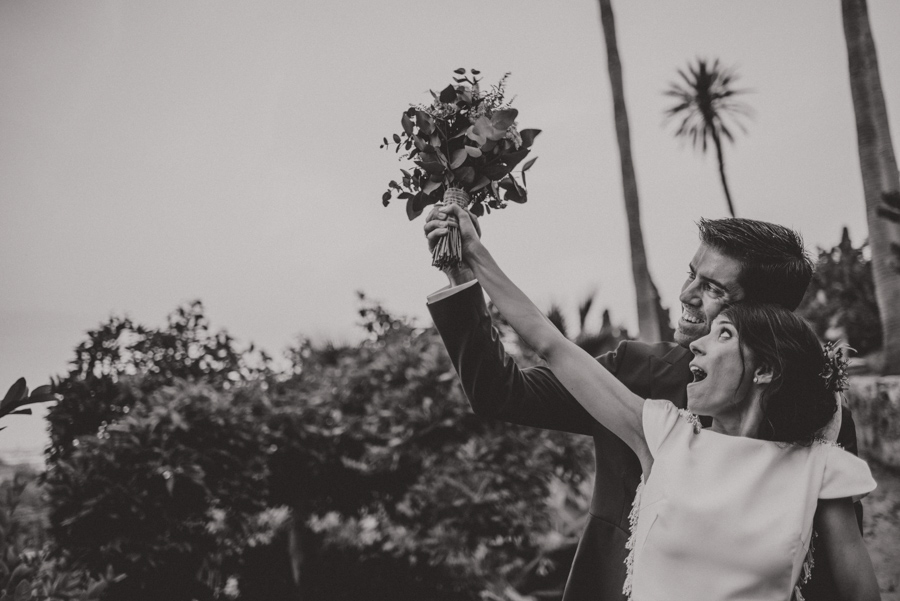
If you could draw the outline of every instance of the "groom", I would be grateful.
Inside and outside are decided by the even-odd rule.
[[[483,294],[471,270],[466,265],[445,272],[451,285],[428,297],[428,306],[475,414],[511,423],[593,436],[595,446],[596,476],[589,518],[579,543],[566,586],[563,601],[623,599],[622,590],[625,577],[626,542],[630,536],[628,517],[641,472],[640,462],[628,446],[595,420],[566,390],[547,367],[520,369],[506,353],[485,304]],[[813,267],[799,235],[786,227],[754,220],[733,218],[699,221],[700,246],[689,264],[688,275],[679,297],[682,308],[675,335],[676,343],[644,343],[629,340],[596,359],[637,395],[645,398],[666,399],[683,409],[686,405],[686,385],[693,380],[688,365],[693,357],[687,345],[708,333],[712,320],[727,306],[744,300],[779,304],[793,311],[799,304],[812,277]],[[834,588],[825,556],[817,556],[812,579],[802,589],[807,601],[822,601],[832,598]],[[431,249],[451,225],[438,206],[430,214],[424,228]],[[855,429],[848,411],[844,410],[838,441],[845,449],[857,453]]]

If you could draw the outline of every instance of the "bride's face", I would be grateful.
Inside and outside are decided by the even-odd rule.
[[[720,417],[732,413],[741,413],[750,397],[749,393],[754,371],[754,363],[749,349],[741,349],[740,341],[735,327],[726,317],[718,316],[713,321],[709,333],[690,344],[690,348],[695,356],[690,365],[695,380],[687,386],[688,408],[691,412],[701,415]]]

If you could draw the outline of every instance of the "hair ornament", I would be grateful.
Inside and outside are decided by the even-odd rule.
[[[829,341],[824,346],[823,350],[825,362],[823,369],[820,375],[825,381],[825,386],[828,391],[835,393],[840,393],[847,389],[848,385],[848,361],[844,356],[844,347],[849,351],[855,350],[848,346],[840,345],[833,341]]]

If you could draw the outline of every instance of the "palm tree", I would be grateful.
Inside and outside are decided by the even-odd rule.
[[[891,219],[890,205],[900,192],[900,177],[890,135],[887,113],[878,67],[877,55],[869,21],[866,0],[842,0],[842,18],[848,54],[848,62],[858,141],[858,151],[862,175],[876,296],[882,325],[883,341],[883,374],[900,374],[900,274],[892,250],[900,245],[900,224]]]
[[[678,103],[664,111],[667,121],[677,117],[682,119],[674,136],[689,138],[695,148],[699,147],[705,154],[710,139],[715,147],[719,168],[719,172],[729,211],[732,217],[736,216],[726,177],[722,148],[723,137],[734,144],[733,132],[726,123],[726,119],[732,121],[746,134],[739,118],[751,116],[751,110],[744,104],[734,100],[735,96],[745,91],[732,88],[737,77],[733,69],[722,67],[717,59],[710,65],[706,60],[697,58],[696,65],[688,64],[687,71],[678,70],[681,81],[671,83],[664,95],[676,98]]]
[[[611,84],[614,107],[615,124],[620,157],[626,214],[630,244],[632,271],[637,301],[639,340],[650,342],[660,341],[662,337],[660,321],[668,322],[660,303],[659,295],[650,275],[644,246],[640,219],[639,200],[630,144],[630,134],[624,96],[622,69],[618,54],[614,18],[610,0],[599,0],[601,19],[607,53],[608,70]]]

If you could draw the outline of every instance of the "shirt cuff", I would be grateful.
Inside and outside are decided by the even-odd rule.
[[[456,286],[448,285],[433,293],[427,296],[427,304],[431,304],[437,302],[464,290],[476,284],[478,280],[474,279],[470,281]]]

